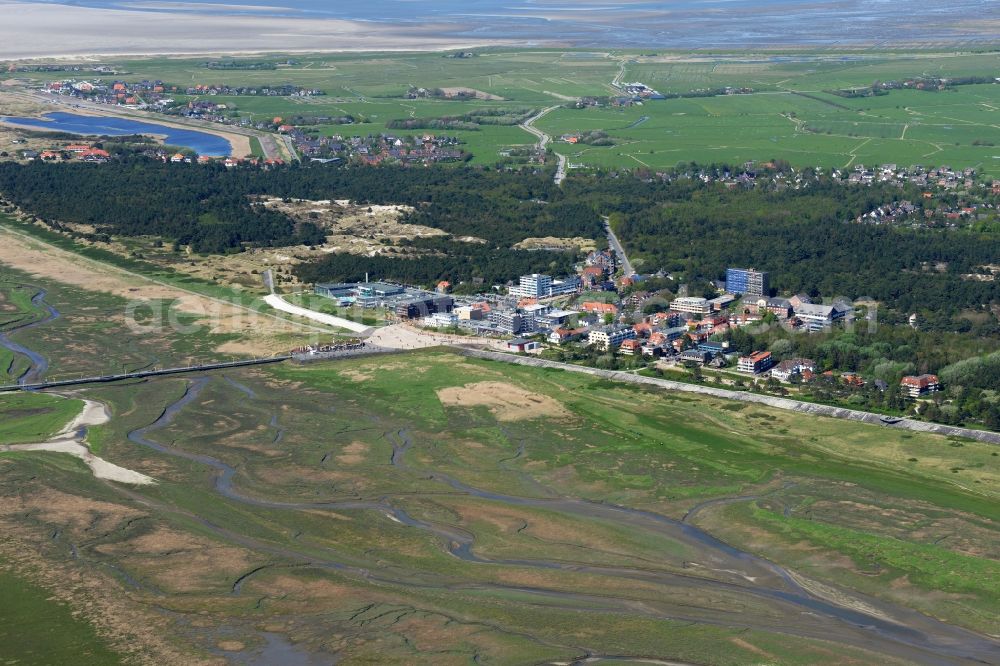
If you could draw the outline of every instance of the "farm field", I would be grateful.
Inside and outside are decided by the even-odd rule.
[[[70,604],[118,653],[175,663],[244,658],[258,650],[286,663],[434,660],[438,663],[567,661],[593,654],[714,664],[769,663],[910,663],[923,661],[957,640],[971,655],[996,650],[997,589],[997,465],[996,447],[621,385],[576,374],[497,364],[433,350],[365,359],[266,368],[82,389],[78,396],[107,404],[114,418],[90,429],[88,439],[109,462],[155,477],[158,485],[133,488],[95,480],[80,462],[55,453],[0,454],[0,520],[10,548],[39,555],[6,566],[19,577],[52,587],[67,576],[79,582]],[[905,623],[915,633],[902,636],[857,629],[849,612]],[[730,547],[761,554],[792,572],[786,577],[753,556],[735,556]],[[83,340],[92,320],[75,320]]]
[[[167,58],[126,60],[116,64],[128,72],[126,80],[156,79],[179,85],[211,84],[246,85],[289,84],[322,90],[326,95],[306,98],[212,96],[212,100],[255,119],[295,116],[354,116],[354,125],[316,125],[324,135],[363,136],[374,133],[421,134],[430,130],[388,130],[391,120],[456,116],[480,109],[539,109],[570,104],[581,96],[617,96],[612,81],[641,81],[665,94],[727,87],[752,87],[754,94],[650,101],[630,108],[559,108],[538,121],[537,127],[554,136],[593,130],[605,131],[616,141],[614,146],[592,147],[555,142],[553,149],[567,156],[571,164],[588,167],[668,167],[696,160],[734,163],[781,158],[797,166],[843,167],[858,164],[886,163],[975,167],[988,174],[1000,174],[1000,129],[995,118],[1000,100],[1000,84],[970,85],[943,91],[896,90],[875,98],[845,98],[825,92],[911,77],[994,77],[1000,69],[1000,55],[994,53],[900,52],[724,53],[632,53],[622,51],[484,50],[470,58],[451,58],[438,54],[348,54],[258,58],[276,63],[274,70],[214,70],[204,67],[204,59]],[[480,131],[457,130],[446,132],[461,139],[477,164],[495,164],[505,149],[535,143],[534,137],[517,127],[484,125]],[[409,88],[477,90],[490,99],[404,98]],[[29,75],[38,80],[65,78],[65,74],[44,72]]]
[[[614,167],[629,159],[634,166],[667,167],[687,162],[740,164],[749,160],[785,159],[797,166],[811,165],[832,168],[879,164],[971,166],[988,173],[1000,172],[1000,129],[995,118],[1000,98],[999,85],[964,86],[953,92],[892,91],[885,97],[846,99],[825,93],[778,92],[708,98],[664,100],[626,109],[557,109],[536,123],[540,129],[555,136],[589,130],[603,130],[616,140],[617,145],[605,147],[575,146],[557,143],[554,149],[566,155],[571,163]]]

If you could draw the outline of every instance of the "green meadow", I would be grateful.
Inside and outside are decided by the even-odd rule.
[[[80,412],[82,405],[80,401],[39,393],[18,393],[0,393],[0,444],[38,443],[44,441],[64,427]]]
[[[963,86],[943,91],[894,90],[880,97],[849,99],[827,93],[831,90],[870,86],[873,82],[918,77],[996,76],[1000,59],[997,53],[911,51],[752,53],[635,53],[616,51],[484,50],[471,58],[449,58],[440,53],[332,54],[293,56],[261,56],[250,59],[276,62],[276,70],[212,70],[204,67],[205,58],[154,58],[119,61],[127,80],[156,79],[184,86],[198,84],[260,85],[289,84],[324,90],[325,96],[303,98],[214,96],[247,117],[270,119],[294,115],[355,116],[358,124],[318,126],[320,133],[361,136],[389,131],[385,125],[392,120],[460,115],[476,109],[515,109],[560,106],[584,96],[616,96],[613,80],[642,82],[662,92],[682,94],[721,87],[752,88],[753,94],[651,101],[631,108],[558,109],[537,124],[553,136],[592,130],[606,131],[617,143],[604,148],[555,143],[553,147],[578,166],[667,168],[694,160],[739,163],[748,160],[785,159],[797,166],[849,167],[856,164],[889,163],[975,167],[989,174],[1000,174],[1000,130],[995,118],[1000,100],[1000,84]],[[515,127],[484,126],[481,131],[453,131],[480,164],[494,164],[507,147],[533,144],[533,136]],[[408,88],[469,88],[491,97],[465,101],[437,98],[404,99]],[[63,73],[32,73],[39,80],[65,78]],[[425,131],[393,131],[398,134],[416,134]]]
[[[4,599],[0,607],[0,658],[4,663],[28,666],[65,666],[85,664],[118,664],[123,662],[96,634],[92,626],[72,613],[72,609],[52,599],[51,592],[0,569],[0,598]]]

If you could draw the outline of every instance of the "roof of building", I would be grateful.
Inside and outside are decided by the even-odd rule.
[[[588,301],[581,304],[581,309],[585,310],[607,312],[617,312],[618,310],[617,306],[613,304],[600,302]]]
[[[387,291],[398,292],[404,288],[396,285],[380,282],[370,282],[368,283],[362,283],[357,286],[361,289],[369,289],[372,291]]]
[[[795,314],[800,316],[829,318],[833,316],[837,313],[844,312],[843,308],[839,304],[831,305],[814,304],[808,303],[804,303],[794,307]]]
[[[796,369],[802,370],[806,368],[815,369],[815,363],[812,359],[798,358],[793,358],[782,361],[775,366],[775,370],[782,372],[790,372]]]
[[[921,388],[924,388],[930,385],[939,383],[939,379],[936,375],[930,374],[925,374],[917,376],[906,376],[902,378],[901,383],[903,385]]]
[[[711,355],[709,351],[696,348],[690,348],[681,352],[681,356],[696,357],[703,358],[706,356]]]

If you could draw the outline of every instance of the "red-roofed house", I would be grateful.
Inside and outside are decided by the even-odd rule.
[[[901,389],[911,398],[916,398],[940,390],[940,383],[937,375],[928,374],[924,374],[919,376],[906,376],[901,379]]]
[[[661,346],[668,341],[668,337],[663,333],[658,331],[656,332],[652,332],[649,337],[649,343],[653,345]]]
[[[738,371],[756,374],[766,371],[773,365],[773,359],[771,353],[767,351],[760,351],[752,353],[748,356],[740,356],[738,363]]]
[[[860,388],[865,385],[864,379],[859,375],[855,373],[845,373],[841,375],[841,380],[846,384],[853,387]]]
[[[583,328],[574,329],[556,328],[550,334],[548,338],[549,343],[559,344],[580,339],[587,330]]]
[[[598,302],[584,302],[580,307],[581,310],[585,312],[600,314],[609,314],[618,315],[618,307],[614,304]]]
[[[626,339],[620,344],[619,350],[622,355],[631,356],[641,354],[642,344],[639,340],[633,339]]]
[[[652,326],[650,323],[642,322],[634,325],[633,327],[638,337],[649,337],[652,331]]]
[[[88,161],[105,161],[110,158],[110,154],[106,151],[102,149],[93,148],[82,152],[80,155],[81,159]]]

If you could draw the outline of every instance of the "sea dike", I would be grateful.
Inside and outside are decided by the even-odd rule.
[[[964,437],[994,444],[1000,444],[1000,433],[956,427],[908,419],[900,419],[887,424],[878,414],[766,395],[674,381],[621,372],[563,363],[533,357],[463,348],[462,353],[468,356],[495,361],[588,374],[614,381],[648,385],[670,390],[701,394],[718,398],[760,404],[780,409],[808,414],[862,422],[870,424],[949,436]]]

